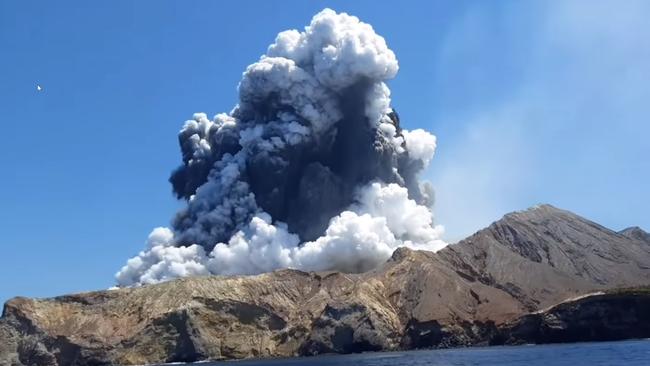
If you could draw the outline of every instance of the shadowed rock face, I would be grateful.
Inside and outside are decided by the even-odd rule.
[[[493,343],[517,344],[534,343],[555,343],[597,341],[613,341],[634,338],[647,338],[650,333],[650,291],[646,288],[599,293],[575,300],[562,303],[545,311],[538,312],[523,316],[516,321],[503,327]]]
[[[254,276],[186,278],[151,286],[71,295],[48,299],[14,298],[6,303],[0,323],[0,365],[81,365],[138,364],[261,357],[270,357],[486,344],[618,339],[634,336],[650,336],[647,294],[642,292],[611,293],[573,301],[575,297],[610,288],[650,285],[650,245],[635,231],[614,232],[566,211],[546,205],[510,214],[468,238],[437,253],[398,249],[386,264],[370,272],[352,275],[334,272],[314,273],[286,270]],[[624,306],[636,309],[628,318],[620,308]],[[593,337],[594,332],[606,336]]]

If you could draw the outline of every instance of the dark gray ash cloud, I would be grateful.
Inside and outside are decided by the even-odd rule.
[[[397,74],[398,64],[394,54],[370,26],[349,15],[326,9],[315,16],[303,32],[292,30],[280,33],[261,59],[247,68],[239,85],[239,103],[229,114],[220,114],[211,119],[200,112],[184,125],[179,136],[183,164],[172,173],[170,180],[177,197],[186,201],[186,207],[176,214],[171,228],[156,228],[150,236],[147,249],[128,261],[117,275],[119,285],[153,283],[186,275],[257,273],[285,267],[318,270],[332,269],[352,272],[365,271],[387,259],[396,247],[405,246],[434,250],[446,245],[439,239],[442,228],[434,226],[430,208],[433,198],[431,186],[418,180],[418,174],[429,164],[435,149],[435,137],[424,130],[407,131],[401,128],[398,114],[390,108],[390,91],[384,82]]]

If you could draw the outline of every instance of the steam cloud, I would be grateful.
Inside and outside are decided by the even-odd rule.
[[[376,34],[371,26],[350,15],[326,9],[316,15],[303,32],[291,30],[280,33],[261,59],[247,68],[239,85],[239,103],[230,113],[217,115],[211,120],[201,112],[185,123],[179,134],[183,164],[173,172],[170,181],[178,198],[186,200],[187,206],[175,215],[171,228],[155,228],[149,236],[146,249],[128,261],[116,276],[119,286],[155,283],[183,276],[217,274],[254,274],[281,268],[359,272],[369,270],[386,260],[396,248],[402,246],[435,251],[446,245],[440,238],[442,227],[434,226],[432,213],[433,191],[428,183],[419,181],[418,174],[431,162],[436,146],[436,137],[423,130],[408,131],[401,128],[398,115],[390,108],[390,91],[384,81],[393,78],[399,69],[397,59],[382,37]]]

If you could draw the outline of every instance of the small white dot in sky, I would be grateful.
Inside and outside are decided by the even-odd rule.
[[[37,91],[39,92],[43,91],[43,90],[42,86],[37,84],[36,87]]]

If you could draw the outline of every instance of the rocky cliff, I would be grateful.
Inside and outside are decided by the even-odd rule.
[[[400,249],[381,267],[364,274],[314,273],[286,270],[254,276],[187,278],[151,286],[77,294],[48,299],[14,298],[6,303],[0,321],[0,365],[121,365],[257,357],[269,357],[486,344],[612,339],[650,335],[648,313],[648,294],[642,291],[589,296],[578,301],[574,298],[614,288],[650,285],[650,245],[635,231],[617,233],[568,212],[545,205],[510,214],[468,238],[437,253]],[[634,316],[626,317],[621,306],[636,306]]]
[[[492,339],[492,344],[551,343],[582,342],[589,341],[613,341],[634,338],[647,338],[650,334],[650,288],[638,288],[601,292],[566,301],[558,305],[545,310],[525,315],[514,322],[502,327],[498,335]]]

